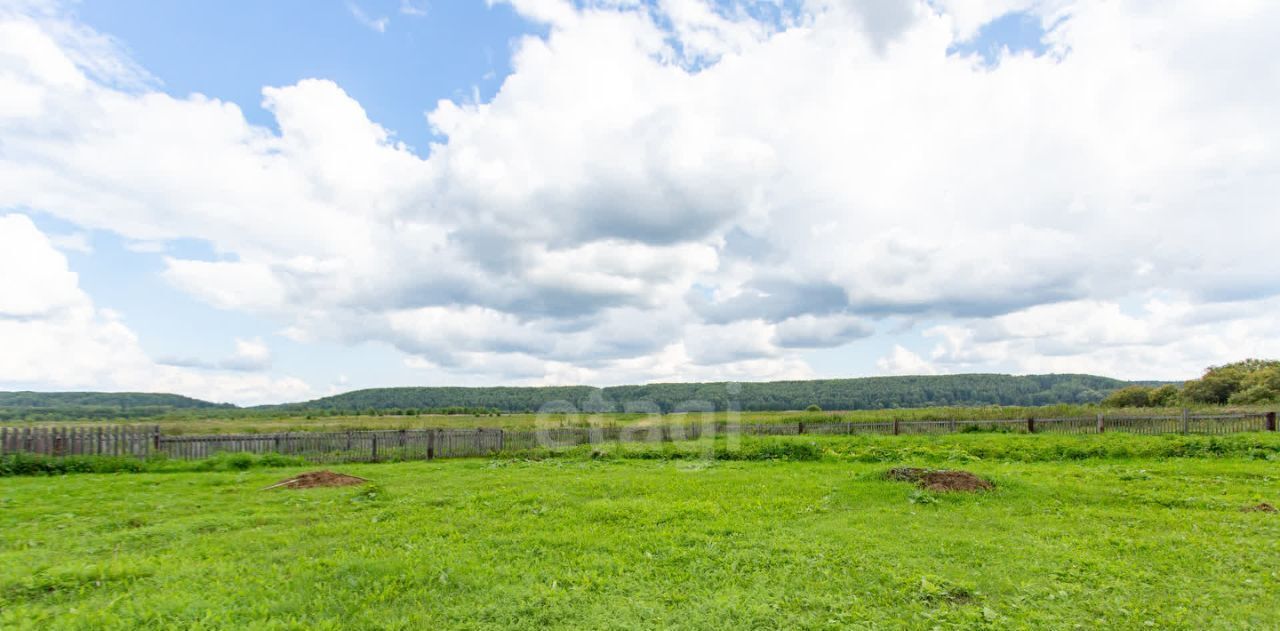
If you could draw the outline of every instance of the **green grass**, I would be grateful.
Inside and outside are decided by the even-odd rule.
[[[191,628],[330,629],[507,628],[1136,628],[1236,629],[1280,627],[1280,515],[1239,510],[1264,501],[1280,505],[1279,440],[1253,433],[1227,438],[979,435],[926,437],[747,439],[738,451],[751,459],[706,461],[675,445],[466,460],[333,467],[375,481],[368,487],[266,492],[259,490],[304,468],[0,478],[0,629]],[[892,465],[961,466],[995,481],[997,491],[976,495],[930,494],[880,476]]]

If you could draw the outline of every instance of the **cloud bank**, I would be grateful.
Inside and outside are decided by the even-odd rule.
[[[159,92],[109,38],[88,31],[59,10],[20,3],[0,15],[0,209],[30,209],[144,244],[200,238],[222,255],[215,260],[165,258],[165,279],[209,305],[268,317],[297,341],[388,342],[433,374],[528,383],[785,378],[814,375],[803,354],[920,324],[931,348],[893,347],[871,372],[1072,370],[1151,378],[1188,378],[1208,364],[1256,354],[1277,355],[1279,267],[1271,262],[1279,231],[1280,45],[1271,33],[1280,5],[1263,0],[1226,2],[946,1],[906,3],[818,0],[783,6],[770,2],[511,0],[514,9],[547,30],[513,43],[512,71],[491,101],[423,104],[438,141],[418,153],[401,144],[338,85],[320,78],[262,90],[279,132],[250,124],[237,105],[197,94],[177,96]],[[48,281],[15,289],[5,326],[36,326],[72,309],[86,338],[76,362],[118,361],[105,349],[133,343],[121,324],[95,312],[55,260]],[[1044,27],[1042,51],[1001,52],[992,62],[953,49],[1009,11],[1021,11]],[[6,373],[49,383],[89,383],[95,367]],[[49,259],[28,222],[9,216],[5,238]]]

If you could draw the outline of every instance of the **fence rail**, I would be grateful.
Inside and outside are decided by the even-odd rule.
[[[0,427],[0,454],[27,453],[57,456],[92,455],[143,457],[158,455],[176,459],[201,459],[220,453],[272,453],[300,456],[311,462],[354,462],[399,459],[426,459],[483,456],[505,451],[546,447],[553,448],[610,442],[672,442],[727,435],[910,435],[997,431],[1026,433],[1091,434],[1110,432],[1141,434],[1223,434],[1276,430],[1276,413],[1196,415],[1185,412],[1178,416],[1105,416],[1033,419],[905,421],[861,423],[840,421],[752,424],[709,423],[557,428],[536,430],[468,429],[425,429],[164,436],[159,426],[37,427]]]

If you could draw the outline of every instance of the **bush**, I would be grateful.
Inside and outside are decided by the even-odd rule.
[[[1130,386],[1114,391],[1102,401],[1102,405],[1109,407],[1147,407],[1151,405],[1151,395],[1154,389],[1144,386]]]
[[[1261,404],[1280,401],[1280,388],[1273,388],[1263,384],[1257,384],[1235,393],[1229,397],[1229,403],[1233,404],[1246,405]]]
[[[1153,407],[1173,407],[1177,405],[1180,397],[1180,393],[1177,387],[1171,384],[1167,384],[1151,390],[1148,394],[1149,405]]]
[[[0,477],[22,475],[26,476],[55,475],[78,473],[107,473],[165,471],[241,471],[253,468],[266,467],[299,466],[306,464],[303,458],[276,454],[220,453],[206,459],[190,461],[170,460],[161,456],[145,459],[123,456],[67,456],[57,457],[35,454],[18,453],[0,456]]]
[[[242,471],[254,468],[292,466],[301,466],[306,464],[305,459],[273,453],[262,454],[244,453],[228,453],[224,452],[205,459],[182,464],[190,464],[192,469],[198,471]]]
[[[75,456],[55,457],[43,455],[18,453],[0,457],[0,476],[33,475],[59,475],[73,473],[95,473],[138,472],[148,469],[149,462],[134,458],[117,456]]]
[[[1258,403],[1280,400],[1280,361],[1270,360],[1249,359],[1221,366],[1210,367],[1200,379],[1187,382],[1182,391],[1183,400],[1193,403],[1221,404],[1228,403]]]
[[[805,408],[805,412],[821,412],[822,408],[815,404],[811,404]]]

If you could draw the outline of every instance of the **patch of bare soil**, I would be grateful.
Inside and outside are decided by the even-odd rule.
[[[1280,509],[1268,503],[1263,502],[1253,506],[1248,506],[1241,509],[1244,512],[1256,512],[1275,513],[1280,512]]]
[[[923,489],[931,491],[948,491],[973,492],[989,490],[994,488],[990,482],[967,471],[955,470],[936,470],[906,467],[892,468],[886,473],[886,477],[891,480],[912,482]]]
[[[262,490],[268,490],[278,488],[300,489],[322,487],[333,487],[357,485],[365,483],[369,480],[357,477],[325,470],[309,472],[278,482]]]

